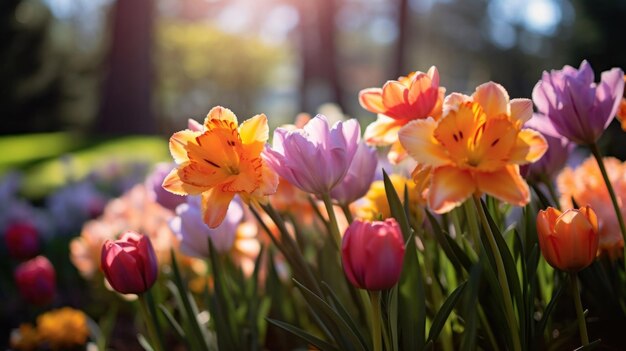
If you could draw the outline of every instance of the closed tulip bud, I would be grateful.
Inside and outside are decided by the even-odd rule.
[[[56,276],[54,268],[48,259],[43,256],[38,256],[19,265],[14,272],[15,281],[19,291],[24,300],[37,305],[45,305],[50,303],[54,298],[56,291]]]
[[[155,253],[151,243],[148,237],[134,232],[128,231],[122,235],[120,239],[115,241],[107,240],[102,247],[101,262],[101,268],[104,273],[107,280],[114,290],[123,294],[140,294],[149,290],[156,280],[158,267]]]
[[[405,247],[403,238],[398,224],[395,219],[391,218],[384,221],[365,222],[357,219],[348,227],[343,238],[342,247],[342,260],[344,271],[349,281],[356,287],[373,291],[388,289],[392,287],[398,282],[402,270]]]
[[[39,237],[37,229],[31,224],[27,222],[17,222],[9,225],[5,234],[5,243],[7,247],[9,255],[19,260],[25,260],[36,256],[39,250]]]
[[[539,242],[542,253],[547,262],[553,267],[566,272],[577,272],[589,266],[595,259],[598,246],[598,221],[595,212],[587,206],[580,209],[570,209],[564,212],[551,207],[544,211],[539,211],[537,218],[537,229]]]

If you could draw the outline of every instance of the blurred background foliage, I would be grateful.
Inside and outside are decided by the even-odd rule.
[[[615,66],[626,67],[626,48],[621,37],[626,31],[626,2],[615,0],[252,0],[7,0],[0,4],[0,145],[0,174],[13,167],[39,172],[59,154],[75,154],[113,142],[108,137],[124,135],[149,135],[164,139],[172,132],[184,128],[189,117],[201,121],[208,110],[217,103],[231,108],[242,120],[264,111],[273,127],[291,121],[300,111],[315,114],[321,104],[331,101],[346,114],[367,123],[375,117],[358,106],[358,90],[381,85],[386,81],[415,70],[425,71],[435,64],[441,73],[441,84],[451,91],[470,92],[478,84],[491,79],[504,85],[512,97],[529,97],[543,70],[578,64],[586,57],[598,73]],[[122,153],[160,155],[167,157],[154,138],[146,138],[144,147],[135,147]],[[97,163],[98,157],[79,157],[87,168]],[[621,147],[611,145],[609,153],[620,155]]]

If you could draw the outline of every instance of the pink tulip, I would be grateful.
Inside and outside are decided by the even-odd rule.
[[[373,180],[378,162],[375,149],[368,147],[363,141],[359,145],[345,177],[339,184],[335,186],[331,192],[331,197],[342,204],[349,204],[353,202],[366,194]]]
[[[544,71],[541,79],[533,89],[533,100],[539,112],[547,116],[552,122],[557,132],[564,137],[578,144],[586,145],[595,143],[612,120],[616,113],[622,98],[624,87],[623,72],[619,67],[603,72],[599,83],[594,83],[594,72],[587,61],[583,61],[578,70],[570,66],[566,66],[561,70],[553,70],[549,73]]]
[[[44,305],[49,304],[53,300],[56,293],[56,274],[54,268],[48,259],[42,255],[37,257],[23,263],[18,266],[14,273],[15,282],[22,297],[29,302],[38,305]]]
[[[356,152],[360,137],[360,127],[357,121],[353,119],[343,122],[338,122],[330,128],[327,118],[321,114],[312,119],[301,129],[293,129],[277,128],[274,133],[272,148],[266,148],[264,154],[265,158],[272,169],[295,186],[306,192],[319,195],[329,193],[345,176]]]
[[[355,287],[374,291],[388,289],[394,286],[399,280],[402,270],[405,247],[400,228],[395,219],[391,218],[384,221],[365,222],[357,219],[348,227],[343,238],[342,247],[342,259],[344,271],[348,279]]]
[[[124,294],[138,294],[143,293],[150,289],[155,282],[157,277],[157,262],[155,253],[149,238],[143,235],[130,231],[124,233],[120,239],[115,241],[107,240],[102,247],[101,260],[101,267],[107,280],[115,291]]]
[[[18,221],[10,224],[6,230],[5,235],[5,243],[7,247],[9,255],[16,259],[21,260],[30,259],[38,254],[40,241],[38,231],[35,226],[28,222],[24,221]]]

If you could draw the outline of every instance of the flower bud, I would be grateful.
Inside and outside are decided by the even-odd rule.
[[[48,259],[42,255],[27,261],[19,265],[14,272],[14,276],[17,287],[22,297],[29,302],[38,305],[45,305],[51,302],[54,298],[56,291],[56,276],[54,268]]]
[[[157,262],[155,253],[151,243],[148,237],[131,231],[124,233],[120,239],[115,241],[107,240],[102,247],[101,262],[101,268],[104,273],[107,280],[114,290],[123,294],[138,294],[146,292],[155,283],[157,276]]]
[[[38,232],[35,226],[28,222],[15,222],[9,225],[5,233],[5,243],[7,247],[9,255],[18,260],[26,260],[35,257],[39,251],[39,237]]]
[[[580,209],[570,209],[564,212],[551,207],[544,211],[540,210],[537,219],[537,230],[540,247],[543,255],[547,262],[553,267],[566,272],[577,272],[589,266],[595,259],[598,247],[598,221],[595,212],[587,206]]]
[[[349,226],[344,235],[342,245],[342,260],[344,271],[349,281],[358,288],[370,290],[382,290],[392,288],[399,280],[402,270],[405,248],[403,238],[398,224],[395,219],[391,218],[384,221],[365,222],[357,219]]]

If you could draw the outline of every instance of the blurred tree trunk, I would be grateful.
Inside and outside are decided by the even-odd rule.
[[[131,134],[148,134],[156,132],[156,124],[155,117],[151,108],[151,92],[153,80],[152,64],[151,60],[154,5],[154,0],[117,0],[112,12],[112,28],[111,43],[106,64],[104,84],[101,104],[95,126],[95,133],[112,135]]]
[[[318,0],[314,1],[300,0],[297,4],[300,17],[299,29],[299,46],[301,58],[300,105],[300,111],[312,112],[321,104],[327,102],[333,102],[345,108],[340,74],[338,70],[336,35],[336,14],[338,10],[337,0]]]
[[[398,35],[395,50],[395,56],[393,62],[394,66],[392,67],[393,79],[395,79],[406,74],[405,69],[405,59],[408,43],[407,38],[409,14],[408,9],[408,0],[397,0],[397,17]]]

